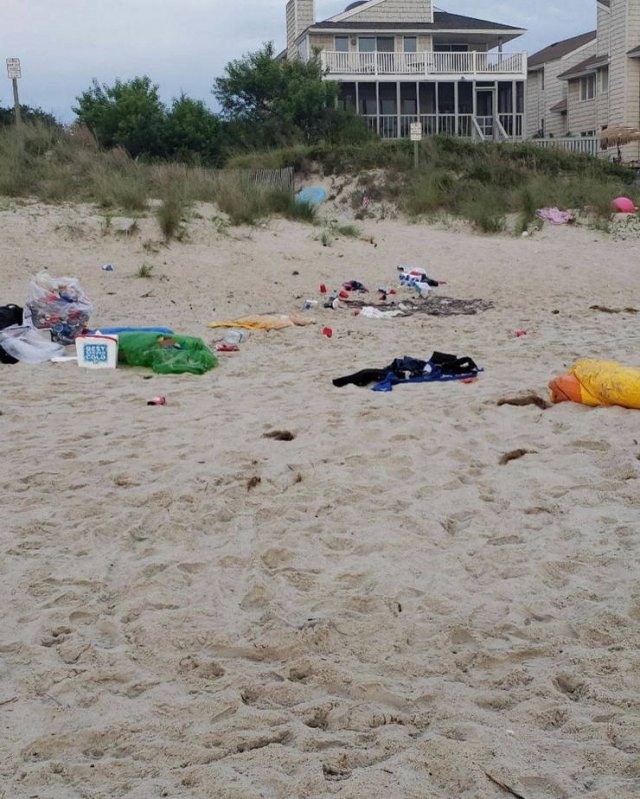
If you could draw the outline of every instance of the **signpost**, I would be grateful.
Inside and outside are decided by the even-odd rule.
[[[7,58],[6,61],[8,78],[12,81],[13,87],[14,103],[16,127],[20,129],[21,122],[21,118],[19,98],[18,87],[18,79],[22,78],[20,59],[16,58]]]
[[[417,171],[419,163],[419,144],[422,139],[422,126],[421,122],[412,122],[410,125],[410,140],[414,142],[414,167]]]

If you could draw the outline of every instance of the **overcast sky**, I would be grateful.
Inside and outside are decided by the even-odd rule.
[[[273,39],[279,50],[285,43],[285,0],[100,0],[0,0],[0,38],[3,80],[0,84],[0,106],[12,104],[11,87],[4,70],[4,58],[21,57],[24,78],[20,82],[21,102],[43,108],[65,121],[72,121],[74,98],[95,79],[110,84],[116,77],[127,79],[147,73],[160,87],[162,98],[168,102],[182,91],[215,107],[210,91],[214,78],[222,74],[226,62]],[[509,44],[508,49],[532,52],[555,41],[595,28],[596,0],[481,0],[451,0],[437,5],[444,10],[527,28],[528,35]],[[316,0],[316,16],[319,21],[342,10],[349,0]]]

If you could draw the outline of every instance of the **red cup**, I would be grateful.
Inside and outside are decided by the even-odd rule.
[[[328,327],[324,327],[322,331],[322,334],[328,338],[332,338],[333,333],[332,329]]]
[[[320,293],[324,294],[327,292],[327,288],[325,284],[323,283],[321,283],[319,288],[320,292]]]
[[[349,295],[350,296],[348,292],[344,290],[343,290],[339,292],[339,297],[343,299],[349,299]]]

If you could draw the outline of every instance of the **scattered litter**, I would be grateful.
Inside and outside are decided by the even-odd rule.
[[[541,219],[549,222],[555,225],[563,225],[574,221],[574,217],[570,212],[562,211],[556,207],[551,208],[542,208],[537,210],[536,215]]]
[[[527,336],[528,331],[523,329],[522,330],[518,330],[514,331],[514,335],[517,337]]]
[[[533,394],[524,395],[519,397],[507,398],[503,398],[497,401],[497,406],[509,405],[512,406],[523,406],[534,405],[541,409],[547,409],[552,406],[550,403],[537,395],[532,393]]]
[[[166,405],[166,397],[163,395],[158,395],[147,402],[147,405],[151,406],[155,405],[162,406]]]
[[[49,337],[30,326],[10,325],[0,331],[0,350],[14,360],[8,361],[3,358],[4,363],[14,363],[20,361],[32,364],[42,363],[56,357],[64,355],[64,347],[59,343],[51,341]]]
[[[374,383],[373,390],[378,391],[388,392],[393,390],[393,386],[402,383],[417,383],[468,379],[475,378],[483,369],[479,368],[471,358],[467,357],[459,358],[455,355],[435,351],[427,361],[407,356],[395,359],[392,363],[381,369],[365,369],[350,375],[333,380],[333,385],[337,387],[353,384],[361,387]]]
[[[63,355],[59,356],[55,356],[50,359],[53,363],[77,362],[78,360],[77,356],[72,356]]]
[[[320,205],[327,198],[327,191],[321,187],[308,187],[301,190],[296,196],[296,202],[306,204],[312,206]]]
[[[77,279],[68,277],[52,278],[46,271],[42,271],[31,280],[27,306],[30,312],[32,325],[39,329],[50,329],[52,340],[66,345],[73,343],[75,337],[85,330],[93,308],[90,301],[82,289]]]
[[[324,294],[327,293],[327,288],[325,284],[323,283],[321,283],[319,287],[319,289],[320,293]]]
[[[398,277],[401,286],[408,287],[420,287],[423,283],[430,287],[438,287],[441,282],[430,277],[423,268],[411,266],[402,265],[396,268],[399,273]]]
[[[241,348],[236,344],[229,344],[223,341],[219,341],[214,344],[214,349],[219,352],[237,352]]]
[[[630,198],[621,196],[617,198],[612,201],[611,205],[614,211],[621,213],[635,213],[638,209],[634,202]]]
[[[102,266],[102,271],[110,272],[114,272],[116,270],[115,269],[114,265],[109,263]]]
[[[615,405],[631,409],[640,409],[640,369],[624,366],[614,361],[594,360],[581,360],[574,364],[567,374],[554,378],[549,384],[551,402],[556,403],[570,401],[583,404],[591,407]]]
[[[263,435],[264,438],[269,438],[280,441],[291,441],[295,439],[295,434],[287,430],[276,430],[268,432]]]
[[[531,450],[523,449],[517,449],[512,451],[508,452],[501,456],[499,463],[501,465],[505,465],[511,461],[518,459],[528,454],[535,454],[535,451]]]
[[[311,324],[315,324],[315,320],[284,314],[257,314],[229,321],[209,323],[208,327],[212,328],[225,327],[234,327],[252,330],[276,330],[294,326],[302,326]]]
[[[322,330],[322,334],[327,338],[331,338],[333,334],[333,332],[332,328],[328,327],[324,327]]]
[[[471,315],[493,308],[493,302],[480,299],[457,299],[448,297],[431,295],[427,298],[417,297],[399,302],[381,302],[374,306],[382,311],[393,310],[401,310],[404,317],[419,313],[436,316]],[[371,304],[359,300],[351,299],[345,303],[350,307],[363,307]]]
[[[223,343],[230,345],[237,345],[245,341],[247,334],[241,330],[233,329],[226,333],[223,339]]]
[[[404,310],[388,310],[384,311],[372,306],[364,306],[359,310],[359,315],[366,318],[377,319],[387,319],[405,315]]]
[[[318,301],[316,300],[306,299],[303,308],[304,310],[308,310],[313,307],[318,305]]]
[[[369,291],[364,284],[355,280],[351,280],[343,283],[343,289],[349,292],[355,292],[366,293]]]

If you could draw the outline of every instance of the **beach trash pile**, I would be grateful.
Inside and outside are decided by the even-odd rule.
[[[91,302],[82,289],[77,279],[65,277],[55,278],[44,270],[31,279],[28,299],[26,305],[31,317],[31,323],[36,329],[50,329],[52,341],[66,345],[71,344],[86,328],[93,309]]]

